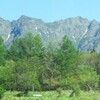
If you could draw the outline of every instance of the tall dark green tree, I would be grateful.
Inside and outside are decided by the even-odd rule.
[[[47,47],[45,51],[45,55],[43,59],[43,63],[44,61],[43,66],[40,72],[40,78],[39,76],[40,80],[40,82],[41,82],[43,86],[44,84],[44,89],[50,89],[48,90],[53,89],[54,89],[58,86],[59,82],[58,79],[60,72],[59,73],[58,68],[59,66],[57,64],[57,59],[56,61],[57,57],[57,48],[54,44],[50,42]],[[46,83],[46,87],[45,85]]]
[[[59,64],[61,69],[59,69],[63,72],[62,73],[66,74],[64,73],[69,73],[73,71],[75,69],[77,60],[78,58],[78,53],[73,44],[69,39],[65,36],[62,41],[60,48],[58,51],[58,64]]]
[[[60,48],[59,50],[58,48],[58,55],[57,60],[59,61],[57,61],[59,66],[59,70],[61,73],[60,81],[61,83],[60,82],[61,86],[62,86],[66,88],[67,85],[67,88],[71,88],[73,90],[72,94],[73,96],[73,93],[78,94],[79,93],[78,89],[79,91],[79,87],[78,82],[75,81],[71,86],[70,82],[70,78],[73,82],[73,80],[76,80],[76,76],[75,78],[76,74],[77,67],[78,55],[79,55],[77,50],[75,48],[72,42],[70,41],[72,40],[70,40],[65,36],[62,41]],[[74,79],[71,78],[72,76],[73,78]]]
[[[12,45],[8,53],[9,53],[8,56],[9,57],[14,60],[18,59],[16,60],[21,59],[26,59],[30,58],[34,56],[42,56],[43,54],[43,48],[44,50],[41,38],[39,35],[33,36],[32,33],[28,33],[28,34],[21,38],[17,38]]]

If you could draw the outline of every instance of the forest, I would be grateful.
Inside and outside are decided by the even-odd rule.
[[[57,45],[56,45],[52,42],[50,42],[45,46],[41,37],[38,35],[33,36],[32,33],[28,33],[28,34],[22,37],[18,38],[15,39],[12,44],[10,48],[8,48],[4,45],[4,41],[0,36],[0,98],[2,98],[4,93],[7,91],[18,91],[22,92],[24,96],[27,96],[28,92],[31,91],[50,91],[57,90],[60,95],[60,90],[72,90],[72,91],[69,96],[69,97],[73,97],[74,93],[77,97],[79,95],[81,90],[84,91],[99,91],[100,89],[100,54],[95,52],[95,49],[90,52],[81,52],[76,49],[71,41],[65,36],[63,38],[61,42]]]

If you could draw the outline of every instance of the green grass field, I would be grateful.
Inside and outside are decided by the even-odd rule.
[[[28,96],[26,97],[18,97],[14,96],[19,92],[14,91],[16,92],[7,92],[5,93],[3,98],[1,99],[4,100],[100,100],[100,93],[98,92],[85,92],[81,91],[80,95],[78,97],[74,96],[75,97],[69,97],[71,98],[68,97],[71,92],[72,91],[62,91],[61,95],[59,96],[57,92],[55,91],[41,92],[29,92]],[[42,96],[38,98],[33,96],[35,94],[41,94]]]

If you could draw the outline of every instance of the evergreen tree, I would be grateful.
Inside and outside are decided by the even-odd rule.
[[[45,55],[43,59],[43,63],[44,61],[43,66],[40,72],[39,78],[42,85],[47,85],[43,87],[45,88],[43,89],[50,89],[48,90],[52,89],[55,89],[59,84],[58,79],[60,72],[58,72],[58,68],[59,66],[57,64],[57,59],[56,61],[57,57],[57,50],[56,46],[52,43],[50,42],[47,47],[45,51]]]
[[[78,57],[78,53],[73,44],[66,36],[63,38],[63,40],[59,50],[58,51],[58,64],[59,64],[61,69],[59,70],[62,71],[63,74],[68,73],[69,73],[75,70],[76,64]]]
[[[40,58],[43,54],[44,47],[43,46],[42,41],[39,35],[33,36],[32,33],[30,33],[25,36],[21,38],[17,38],[12,45],[8,53],[8,57],[16,61],[16,60],[21,59],[26,59],[30,58],[34,56],[40,56]]]

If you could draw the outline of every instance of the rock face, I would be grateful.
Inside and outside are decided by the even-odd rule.
[[[8,36],[11,31],[11,23],[8,21],[1,18],[0,19],[0,34],[5,41],[7,40]]]
[[[40,19],[31,18],[26,16],[21,16],[19,19],[14,21],[10,22],[1,18],[0,19],[0,34],[3,38],[6,45],[9,45],[15,38],[22,37],[28,33],[30,32],[34,34],[34,35],[39,34],[43,39],[45,43],[50,42],[48,41],[53,41],[54,43],[58,43],[62,40],[63,36],[67,35],[69,39],[71,39],[75,46],[79,51],[89,52],[93,50],[97,51],[95,52],[100,52],[100,23],[95,20],[90,21],[87,19],[80,17],[70,18],[63,20],[56,21],[51,23],[46,23],[44,22]]]

